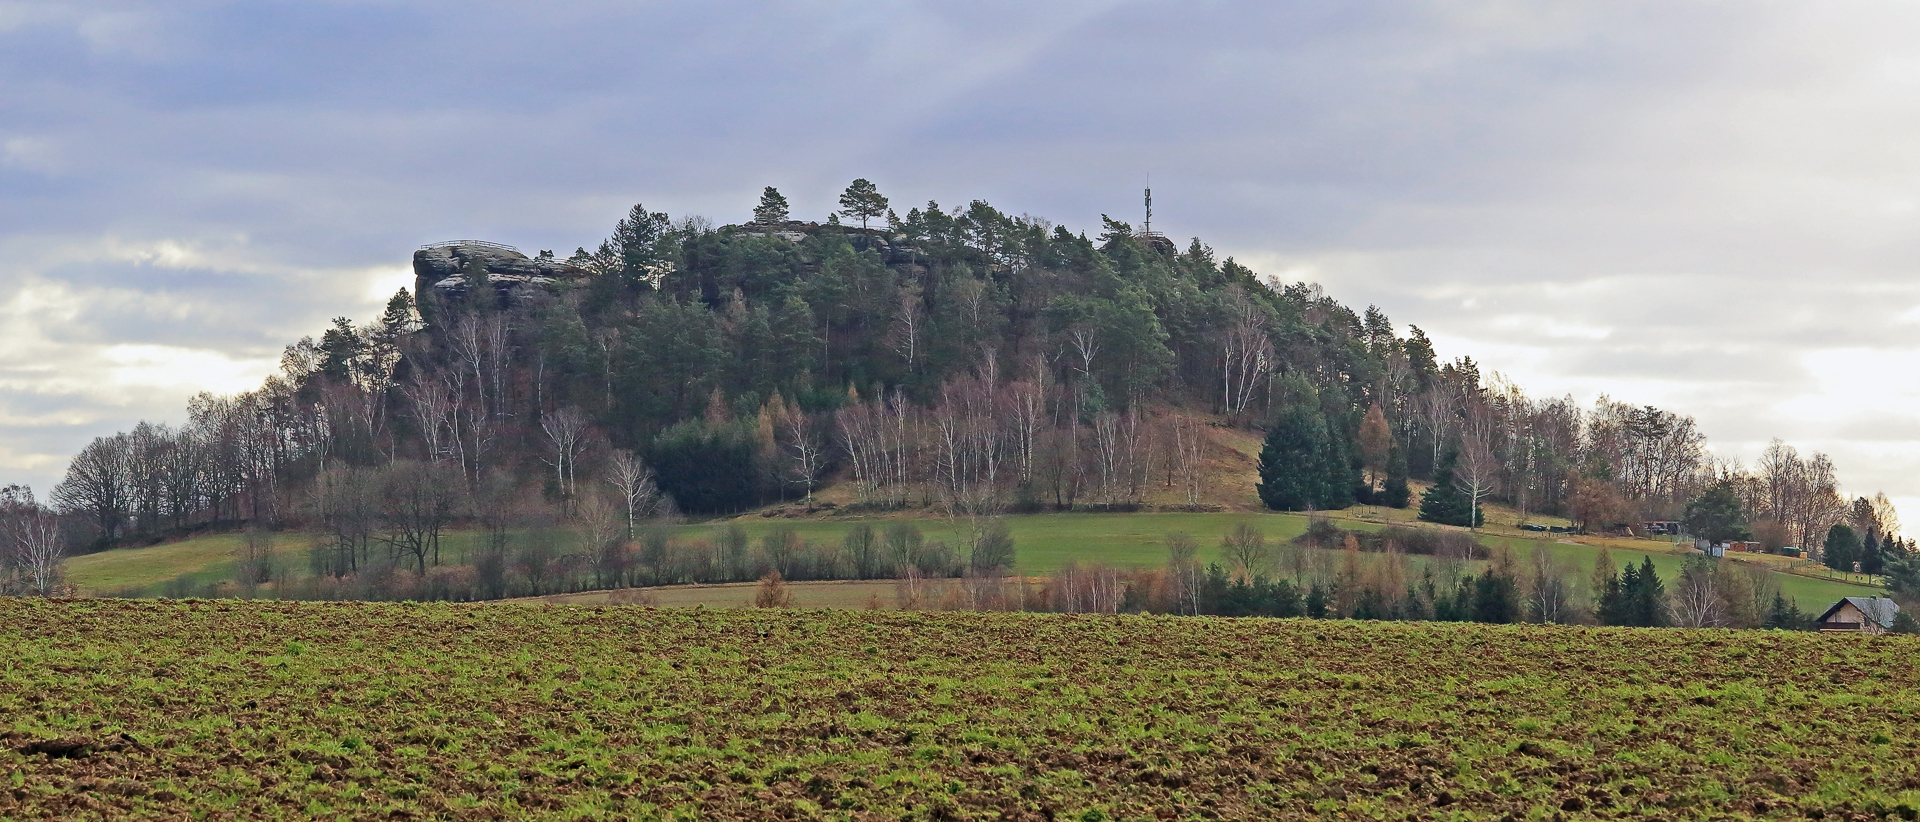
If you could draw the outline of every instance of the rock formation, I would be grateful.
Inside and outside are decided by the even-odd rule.
[[[509,246],[473,240],[461,240],[434,244],[420,248],[413,256],[413,268],[416,275],[415,293],[422,295],[434,294],[444,297],[464,297],[470,285],[467,268],[476,264],[484,268],[489,283],[504,296],[529,286],[579,279],[589,275],[586,270],[554,258],[530,258]]]

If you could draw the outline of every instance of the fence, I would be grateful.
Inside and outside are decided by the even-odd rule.
[[[1821,563],[1809,560],[1804,560],[1789,564],[1788,569],[1790,573],[1803,576],[1881,587],[1885,587],[1887,583],[1886,576],[1839,571],[1828,567]]]
[[[423,251],[437,248],[470,246],[510,252],[518,254],[520,250],[513,246],[499,243],[479,240],[450,240],[426,244],[418,249]]]

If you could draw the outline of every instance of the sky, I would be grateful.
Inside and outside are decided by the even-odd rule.
[[[274,368],[281,348],[341,315],[365,319],[410,278],[409,254],[422,243],[468,237],[566,253],[599,242],[629,207],[744,222],[763,185],[780,187],[800,219],[823,219],[851,178],[872,178],[897,206],[974,200],[1095,232],[1102,214],[1137,222],[1148,174],[1155,189],[1155,227],[1284,279],[1320,282],[1333,297],[1427,330],[1445,360],[1466,354],[1538,395],[1649,403],[1697,417],[1718,457],[1750,461],[1771,438],[1833,456],[1848,494],[1883,492],[1920,513],[1920,140],[1920,6],[1909,2],[1204,2],[544,2],[0,2],[0,480],[50,489],[80,445],[145,419],[180,424],[192,393],[248,390]]]

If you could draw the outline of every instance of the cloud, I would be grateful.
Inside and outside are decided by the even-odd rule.
[[[1915,426],[1910,337],[1920,306],[1910,269],[1920,254],[1920,171],[1908,136],[1920,128],[1920,9],[1901,3],[1512,2],[1088,3],[550,3],[264,4],[0,3],[0,306],[0,380],[19,392],[0,402],[0,468],[44,486],[79,440],[143,418],[179,420],[186,390],[242,382],[287,343],[341,314],[365,317],[407,279],[406,256],[421,242],[469,235],[562,252],[596,243],[629,205],[742,220],[761,185],[779,185],[802,216],[822,216],[849,178],[871,177],[900,205],[980,199],[1084,229],[1105,213],[1134,221],[1146,174],[1156,182],[1156,228],[1204,240],[1267,273],[1322,282],[1333,295],[1429,330],[1446,356],[1470,355],[1542,395],[1613,396],[1695,414],[1725,455],[1751,455],[1773,435],[1833,453],[1851,490],[1920,499],[1919,457],[1896,447]]]

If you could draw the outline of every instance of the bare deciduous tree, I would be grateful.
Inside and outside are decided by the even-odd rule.
[[[1101,564],[1082,565],[1069,561],[1053,577],[1051,589],[1054,610],[1069,613],[1117,613],[1124,593],[1124,586],[1117,570]]]
[[[1221,335],[1223,390],[1223,411],[1231,416],[1243,413],[1274,366],[1274,353],[1268,332],[1269,324],[1266,308],[1248,295],[1240,285],[1229,286],[1226,298],[1227,318]]]
[[[559,493],[566,499],[572,499],[575,495],[578,456],[583,446],[588,424],[587,417],[577,408],[568,406],[541,416],[541,427],[551,443],[554,456],[549,462],[556,471],[556,482]]]
[[[900,289],[899,303],[893,315],[890,339],[892,347],[902,358],[908,367],[912,368],[918,360],[919,346],[924,324],[924,309],[920,289],[915,284]]]
[[[1076,370],[1080,372],[1083,385],[1092,378],[1091,373],[1092,365],[1098,354],[1100,346],[1097,330],[1087,323],[1078,323],[1067,330],[1070,343],[1080,360],[1080,364]]]
[[[787,409],[783,417],[779,439],[787,461],[789,482],[803,486],[806,500],[811,500],[815,485],[824,466],[825,456],[819,433],[813,419],[797,407]]]
[[[1173,414],[1169,420],[1169,437],[1171,449],[1169,465],[1187,506],[1198,505],[1204,492],[1204,455],[1205,433],[1204,424],[1197,418],[1183,414]]]
[[[458,423],[455,417],[455,399],[447,384],[436,375],[423,373],[418,378],[410,381],[401,387],[401,394],[411,408],[421,435],[427,458],[432,461],[439,461],[455,455],[458,445]]]
[[[1710,627],[1723,625],[1727,617],[1719,570],[1712,561],[1697,559],[1688,563],[1681,573],[1670,596],[1670,605],[1675,625],[1682,627]]]
[[[1481,502],[1494,493],[1498,479],[1499,464],[1483,440],[1476,438],[1467,438],[1462,444],[1453,477],[1454,486],[1469,498],[1470,508],[1470,524],[1477,528],[1480,517]]]
[[[29,590],[42,597],[53,595],[59,591],[61,563],[65,554],[65,542],[57,516],[49,511],[34,505],[15,526],[20,570]]]
[[[1568,580],[1573,570],[1545,544],[1536,542],[1531,551],[1531,571],[1526,589],[1528,617],[1534,622],[1561,624],[1572,622],[1575,616]]]
[[[424,575],[429,565],[438,566],[441,562],[441,541],[444,532],[459,513],[458,506],[462,496],[457,490],[451,467],[440,463],[422,463],[404,460],[388,466],[382,473],[377,508],[382,530],[381,540],[386,543],[397,559],[410,559],[417,574]]]
[[[574,508],[571,519],[584,564],[594,572],[598,586],[605,587],[618,584],[625,571],[625,546],[619,509],[609,503],[599,494],[587,494]]]
[[[130,449],[125,433],[110,437],[97,437],[70,460],[64,480],[53,489],[52,500],[61,510],[86,515],[108,542],[118,538],[129,514],[133,481],[128,453]]]
[[[1174,533],[1167,536],[1169,555],[1168,569],[1169,599],[1176,613],[1192,615],[1198,614],[1201,576],[1197,542],[1190,536],[1183,533]]]
[[[619,493],[625,505],[627,524],[626,539],[633,540],[638,517],[651,514],[655,505],[659,500],[660,494],[652,469],[645,465],[632,451],[622,449],[614,451],[610,460],[607,480]]]
[[[1249,581],[1266,571],[1269,563],[1268,547],[1262,531],[1248,523],[1243,522],[1236,525],[1233,531],[1222,538],[1222,555],[1243,579]]]

